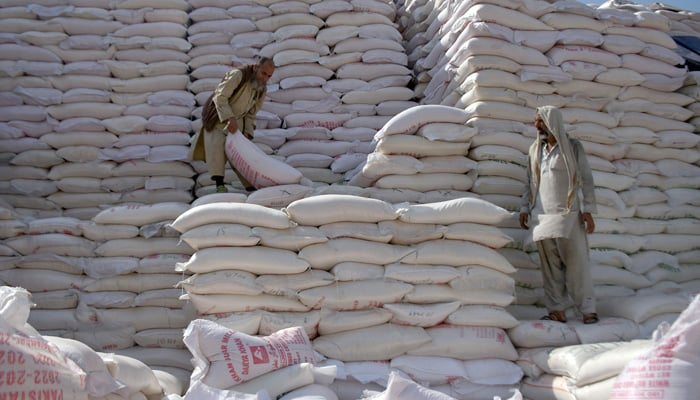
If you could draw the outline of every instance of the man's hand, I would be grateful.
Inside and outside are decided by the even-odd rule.
[[[584,225],[585,229],[588,234],[592,234],[594,232],[595,228],[595,224],[592,215],[588,212],[584,212],[582,215],[582,222]]]
[[[519,216],[519,223],[522,229],[529,229],[528,223],[529,219],[529,214],[527,213],[520,213]]]
[[[234,118],[230,118],[226,126],[227,131],[231,133],[235,133],[238,129],[238,127],[237,120]]]

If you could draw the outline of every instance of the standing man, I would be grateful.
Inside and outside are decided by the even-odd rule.
[[[211,177],[216,185],[216,192],[228,192],[224,182],[224,174],[226,161],[225,146],[227,134],[240,130],[248,139],[252,139],[255,127],[254,121],[257,113],[262,107],[267,91],[267,82],[274,72],[275,66],[272,59],[263,56],[257,63],[234,68],[227,73],[204,104],[202,112],[202,126],[193,139],[190,154],[191,160],[205,160]],[[256,188],[249,182],[234,167],[234,171],[247,191],[252,191]]]
[[[524,229],[532,228],[533,239],[537,245],[544,284],[545,304],[549,314],[542,319],[566,322],[566,309],[573,305],[582,314],[584,324],[598,323],[593,285],[589,267],[589,252],[587,235],[594,231],[595,225],[591,214],[596,212],[594,185],[592,174],[580,141],[567,137],[561,111],[553,106],[537,107],[535,118],[537,138],[530,147],[528,157],[528,181],[523,198],[519,220],[520,226]]]

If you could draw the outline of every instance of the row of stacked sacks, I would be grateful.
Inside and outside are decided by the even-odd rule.
[[[497,221],[480,219],[495,213],[478,207],[488,204],[474,199],[462,199],[437,205],[409,205],[395,221],[392,209],[375,200],[360,197],[320,196],[293,202],[280,213],[254,206],[214,203],[194,207],[171,224],[197,252],[177,269],[194,271],[192,278],[182,282],[201,317],[219,325],[198,321],[189,327],[184,337],[198,362],[193,376],[196,390],[211,386],[226,393],[270,391],[274,397],[294,389],[327,396],[351,399],[361,398],[363,390],[391,391],[398,374],[405,374],[421,384],[457,399],[491,398],[519,387],[529,398],[555,398],[560,392],[577,399],[607,398],[625,364],[650,350],[650,341],[619,342],[637,338],[643,330],[634,321],[665,312],[680,313],[690,301],[680,296],[626,304],[626,318],[606,318],[599,326],[536,321],[544,310],[534,310],[507,330],[503,312],[522,309],[500,306],[496,299],[512,290],[512,283],[501,280],[505,276],[490,269],[485,279],[475,263],[495,268],[494,260],[477,259],[480,252],[472,247],[463,254],[461,247],[480,243],[493,248],[513,265],[532,263],[522,251],[505,247],[509,239],[486,227]],[[231,372],[251,371],[242,361],[218,350],[230,345],[231,337],[246,343],[240,332],[271,337],[289,335],[289,327],[302,328],[311,339],[311,347],[328,359],[320,360],[306,352],[305,362],[246,379]],[[514,366],[502,346],[490,347],[494,328],[504,329],[517,354]],[[412,268],[418,261],[430,270],[416,281],[409,279],[406,268],[400,274],[386,275],[397,264]],[[436,271],[454,267],[469,273],[445,283],[436,282]],[[413,284],[412,292],[424,291],[423,300],[412,294],[394,293],[386,282],[397,281]],[[420,233],[380,228],[388,222],[422,224]],[[422,328],[431,338],[430,345],[413,343],[418,337],[403,331],[405,326]],[[460,294],[426,295],[436,284],[460,290]],[[449,228],[470,229],[466,236],[451,236]],[[395,252],[407,244],[416,248],[416,255]],[[280,270],[293,266],[300,273],[279,277]],[[462,348],[458,345],[466,336],[479,346]],[[230,264],[247,270],[230,271],[227,262],[220,263],[215,260],[238,260]],[[463,298],[465,291],[479,298],[474,305]],[[256,242],[255,247],[281,247],[282,252],[250,248]],[[404,296],[397,305],[384,296]],[[456,312],[451,310],[455,299],[461,303]],[[436,234],[450,222],[441,239]],[[223,225],[221,215],[232,215]],[[503,293],[487,292],[501,286]],[[458,323],[458,312],[468,319]],[[267,262],[260,250],[273,257]],[[226,249],[233,241],[240,247]],[[336,369],[335,381],[328,370]],[[495,304],[481,303],[490,297]],[[521,372],[525,379],[515,384]],[[385,338],[375,343],[368,338]],[[450,246],[457,239],[467,241]],[[392,244],[390,250],[380,243]],[[386,316],[377,315],[378,307]],[[273,297],[253,299],[267,294]]]
[[[367,387],[381,391],[392,368],[411,375],[424,384],[457,398],[493,398],[519,386],[519,369],[531,362],[529,353],[540,353],[539,364],[550,347],[635,339],[641,332],[635,321],[619,318],[605,318],[600,326],[589,327],[576,323],[565,325],[554,322],[515,320],[507,307],[513,298],[514,281],[509,278],[526,253],[504,248],[511,240],[500,228],[511,213],[485,201],[469,198],[425,205],[391,204],[374,199],[343,195],[326,195],[306,198],[289,204],[283,211],[245,203],[207,201],[206,196],[169,224],[195,252],[186,262],[178,263],[175,269],[193,274],[178,284],[201,318],[218,324],[199,323],[188,327],[184,340],[201,365],[209,365],[208,373],[196,372],[202,384],[235,391],[254,393],[262,389],[284,391],[291,389],[290,384],[309,384],[308,377],[319,375],[311,365],[293,367],[282,372],[241,383],[230,371],[230,362],[220,348],[242,332],[252,335],[279,336],[292,326],[304,331],[313,341],[313,348],[335,366],[348,371],[349,378],[325,382],[332,390],[355,399]],[[670,300],[662,304],[638,304],[636,313],[669,310]],[[647,347],[630,347],[625,355],[631,358]],[[462,362],[465,373],[455,379],[455,370]],[[607,387],[582,389],[598,394]],[[606,379],[619,370],[608,367]],[[680,312],[689,302],[674,304]],[[291,380],[280,379],[280,374],[290,374]]]
[[[686,72],[669,34],[675,31],[692,32],[691,13],[656,13],[642,7],[633,11],[605,7],[594,9],[571,2],[484,2],[480,4],[462,4],[463,14],[444,2],[406,2],[414,17],[423,19],[424,41],[415,47],[416,57],[408,56],[424,88],[424,102],[454,105],[478,114],[466,124],[479,129],[479,134],[472,139],[470,156],[477,156],[480,150],[502,154],[494,159],[509,160],[509,171],[517,170],[519,175],[496,173],[500,182],[509,184],[480,193],[510,210],[518,211],[517,197],[507,197],[523,180],[527,146],[534,138],[534,130],[529,125],[537,105],[552,104],[562,107],[571,135],[582,141],[594,172],[598,209],[596,233],[589,236],[593,276],[601,314],[625,315],[638,323],[647,335],[661,322],[675,320],[687,294],[698,292],[697,179],[698,143],[697,72]],[[520,304],[536,304],[542,294],[540,274],[533,270],[521,269],[515,274],[518,306],[510,310],[521,319]],[[536,259],[536,249],[522,239],[520,248]],[[632,311],[631,307],[648,300],[649,309]],[[555,382],[541,381],[532,387],[559,387]],[[507,232],[517,238],[525,233],[516,229]],[[404,26],[416,30],[415,20]],[[539,6],[544,13],[532,9]]]
[[[656,3],[645,5],[632,2],[625,3],[623,2],[609,2],[605,4],[609,7],[624,9],[635,11],[651,11],[669,18],[670,28],[669,34],[675,38],[681,36],[693,36],[697,37],[700,33],[700,19],[695,11],[681,9],[665,3]],[[682,51],[682,49],[677,50]]]
[[[682,260],[684,264],[688,263],[694,263],[697,262],[692,260],[694,260],[692,257],[692,253],[690,253],[690,257],[684,256]],[[616,259],[614,265],[619,265],[619,263]],[[682,280],[684,278],[673,278]],[[633,245],[630,249],[634,249]],[[664,264],[660,264],[658,265],[662,265]],[[686,278],[684,279],[687,279],[687,275]],[[627,247],[624,248],[627,249]],[[673,265],[673,263],[670,264]],[[668,224],[663,224],[666,225]]]
[[[371,140],[376,131],[393,115],[416,104],[413,91],[407,87],[412,78],[403,46],[403,41],[395,23],[396,9],[392,1],[364,0],[285,2],[209,2],[201,0],[191,3],[189,39],[193,46],[191,90],[201,105],[231,66],[254,62],[259,56],[271,58],[277,67],[269,82],[267,100],[257,118],[254,142],[265,151],[299,170],[310,180],[320,185],[342,181],[343,173],[359,164],[372,149]],[[199,173],[198,188],[212,184],[203,165],[196,165]],[[229,171],[227,181],[236,181],[235,175]],[[205,188],[197,192],[204,195],[211,188]],[[193,114],[197,118],[202,111],[199,107]]]
[[[126,1],[115,4],[105,1],[79,5],[29,4],[25,2],[6,2],[1,10],[4,40],[0,46],[3,106],[2,111],[3,197],[23,213],[31,215],[65,215],[87,220],[99,211],[101,206],[128,202],[153,203],[164,201],[191,202],[194,170],[186,161],[195,99],[188,89],[189,80],[188,53],[191,46],[185,39],[189,5],[184,1],[149,3]]]
[[[166,368],[153,369],[138,359],[105,351],[97,351],[78,340],[39,333],[27,320],[32,304],[32,295],[24,289],[0,286],[0,344],[2,385],[0,389],[0,395],[6,398],[29,399],[49,398],[82,400],[93,399],[117,400],[124,399],[147,399],[151,400],[176,399],[186,391],[189,375],[175,369]]]
[[[673,51],[677,46],[668,33],[671,24],[665,16],[648,11],[635,12],[606,8],[593,9],[580,3],[508,2],[487,2],[477,4],[461,3],[458,11],[444,4],[436,5],[426,19],[431,22],[425,34],[433,40],[420,46],[420,51],[431,51],[413,65],[419,76],[424,73],[430,77],[428,93],[422,100],[425,104],[438,103],[463,108],[472,115],[466,124],[479,128],[480,135],[472,142],[469,154],[473,158],[494,158],[522,165],[534,131],[521,125],[531,123],[535,108],[542,105],[554,105],[562,108],[570,135],[582,141],[591,161],[596,179],[601,187],[619,192],[634,189],[630,196],[649,194],[647,189],[676,189],[676,196],[696,187],[699,136],[695,133],[698,122],[696,79],[683,65],[684,59]],[[521,192],[516,181],[523,173],[510,174],[491,168],[485,175],[503,184],[474,187],[474,192],[494,197],[493,201],[510,209],[516,208],[516,201],[507,195]],[[654,205],[659,200],[643,199],[639,211],[610,201],[607,209],[613,217],[641,216],[656,218],[665,211]],[[681,210],[675,210],[676,217],[696,217],[697,213],[680,200]],[[613,175],[626,175],[627,179],[615,181]],[[672,179],[661,184],[659,175]]]
[[[643,187],[635,183],[635,174],[622,172],[622,167],[631,172],[635,165],[625,161],[605,163],[611,168],[601,170],[602,158],[589,155],[596,185],[596,231],[588,237],[591,250],[591,265],[596,294],[607,313],[631,319],[641,324],[645,335],[651,334],[661,320],[672,321],[686,303],[685,294],[697,293],[700,282],[698,259],[697,186],[692,184],[697,178],[697,167],[688,165],[688,177],[680,177],[681,187]],[[348,182],[352,185],[373,187],[375,196],[381,194],[378,190],[393,190],[414,201],[432,195],[471,197],[487,201],[516,213],[520,211],[521,195],[527,180],[526,173],[527,149],[535,137],[534,127],[527,123],[491,120],[488,126],[471,125],[475,120],[467,110],[439,105],[422,105],[400,113],[386,124],[376,135],[377,146]],[[517,263],[515,304],[525,306],[538,305],[543,295],[543,286],[536,249],[527,232],[515,224],[506,224],[501,228],[514,240],[506,246],[523,252],[528,256]],[[646,297],[651,310],[635,316],[629,306],[640,299],[637,295]],[[665,168],[666,174],[678,174],[663,162],[647,163],[653,167]],[[657,308],[657,300],[674,303],[669,309]],[[502,133],[504,129],[514,129],[523,134]],[[524,307],[530,317],[536,314]],[[618,215],[624,210],[628,210],[626,215]]]
[[[402,355],[387,362],[345,362],[326,358],[314,350],[317,346],[300,326],[284,328],[268,336],[251,336],[204,319],[194,320],[185,332],[185,341],[194,354],[195,369],[185,399],[214,399],[236,397],[250,392],[254,399],[278,398],[284,400],[314,398],[351,400],[360,399],[496,399],[502,397],[484,393],[473,385],[447,388],[442,382],[460,380],[465,376],[472,382],[512,381],[525,372],[526,376],[519,389],[511,387],[509,400],[528,399],[576,399],[580,400],[644,398],[650,396],[662,399],[693,399],[699,384],[694,381],[699,361],[697,357],[698,343],[693,340],[699,329],[697,318],[700,308],[700,295],[696,297],[673,324],[659,327],[653,340],[619,341],[578,345],[550,346],[530,349],[518,360],[515,368],[497,359],[486,359],[460,362],[452,358]],[[349,379],[362,381],[353,388],[347,384]],[[403,341],[417,340],[404,335]],[[365,341],[373,339],[367,333]]]
[[[174,273],[174,264],[187,261],[193,251],[186,243],[181,243],[177,233],[170,232],[164,227],[189,208],[190,204],[172,202],[147,205],[121,205],[105,209],[91,220],[82,220],[72,217],[39,218],[28,220],[15,212],[7,203],[3,203],[2,237],[0,272],[0,284],[11,287],[22,287],[31,293],[33,306],[27,322],[43,335],[75,340],[96,351],[112,353],[134,358],[154,369],[166,369],[180,376],[188,376],[191,370],[190,355],[182,343],[182,331],[196,313],[186,302],[178,299],[183,290],[176,288],[184,273]]]
[[[671,20],[669,13],[656,13],[644,6],[631,3],[620,5],[610,2],[596,8],[578,2],[508,1],[463,2],[457,6],[444,2],[408,1],[401,9],[401,27],[408,44],[409,62],[415,73],[425,100],[430,103],[439,102],[444,97],[455,103],[471,88],[462,84],[468,75],[478,69],[499,69],[517,75],[522,82],[537,81],[558,83],[555,89],[576,89],[571,81],[582,80],[626,86],[644,84],[649,87],[672,91],[678,86],[682,71],[670,67],[683,65],[684,61],[669,34],[692,34],[694,26],[689,18],[698,17],[695,13],[680,14]],[[494,61],[501,61],[505,64],[499,68],[494,66]],[[677,20],[684,15],[686,24]],[[457,82],[449,83],[449,78],[457,78]],[[460,86],[457,94],[452,92]]]
[[[472,382],[496,386],[495,382],[513,382],[527,375],[520,387],[526,398],[549,399],[570,398],[574,399],[625,398],[653,390],[657,398],[671,399],[688,398],[696,389],[689,379],[697,368],[697,361],[691,357],[699,349],[688,340],[697,334],[697,315],[700,310],[700,296],[696,298],[672,326],[659,329],[654,340],[598,343],[555,347],[550,346],[523,351],[515,364],[492,358],[464,361],[443,357],[401,355],[389,361],[375,362],[346,362],[326,358],[317,351],[302,326],[282,328],[268,336],[250,335],[205,319],[194,319],[183,332],[183,340],[193,355],[191,376],[174,368],[163,367],[151,368],[136,358],[95,350],[77,340],[41,334],[28,323],[32,295],[24,289],[2,286],[0,290],[3,301],[0,310],[0,332],[3,361],[0,365],[3,379],[1,394],[15,398],[32,398],[42,396],[77,399],[197,399],[244,398],[253,400],[322,398],[327,400],[344,399],[396,398],[429,399],[494,398],[477,385],[444,388],[443,381],[465,378]],[[683,343],[675,352],[657,351],[679,342]],[[513,400],[523,398],[520,389],[510,389]]]
[[[118,197],[122,201],[140,201],[151,202],[168,196],[168,200],[173,200],[177,197],[187,198],[190,195],[183,191],[179,191],[175,194],[163,189],[176,186],[182,189],[189,188],[192,184],[188,176],[193,173],[187,165],[175,164],[181,168],[173,169],[174,165],[168,162],[167,165],[163,165],[167,171],[160,171],[157,173],[172,174],[174,170],[178,176],[163,176],[151,177],[131,176],[131,174],[140,174],[134,170],[128,171],[118,171],[119,179],[113,179],[97,178],[93,176],[88,177],[78,176],[65,176],[61,174],[59,168],[56,168],[56,174],[55,178],[61,180],[65,178],[65,185],[61,185],[62,192],[55,197],[71,200],[71,206],[81,206],[77,209],[73,209],[73,213],[83,216],[89,215],[97,211],[95,204],[106,204]],[[329,154],[318,154],[325,152],[324,148],[316,148],[311,152],[306,152],[310,149],[304,149],[305,152],[294,157],[306,159],[306,161],[298,161],[290,160],[291,164],[304,168],[303,165],[308,165],[309,157],[313,159],[311,163],[315,165],[319,165],[326,164],[331,158],[339,163],[331,166],[331,171],[341,172],[350,167],[361,160],[365,156],[359,153],[349,154],[345,157],[335,155],[337,151],[343,150],[347,149],[346,143],[339,149],[335,149]],[[9,191],[28,193],[41,194],[38,192],[46,192],[54,189],[55,185],[51,182],[42,181],[38,182],[46,185],[35,185],[37,179],[27,179],[29,178],[44,177],[44,171],[38,170],[29,170],[26,168],[12,168],[9,172],[13,173],[22,172],[20,179],[13,180],[8,183],[10,187]],[[135,8],[130,11],[124,13],[128,14],[133,12],[139,15],[144,13],[144,20],[149,20],[149,22],[144,24],[139,23],[129,27],[130,31],[134,31],[138,38],[148,38],[148,35],[161,35],[169,31],[155,28],[161,24],[153,24],[153,22],[160,22],[161,16],[157,17],[152,14],[159,10],[147,11],[144,9],[139,9],[136,13]],[[211,11],[206,5],[202,5],[201,11],[197,14],[202,23],[188,33],[202,40],[215,34],[207,30],[215,28],[218,24],[226,22],[221,20],[214,20],[217,24],[211,24],[207,18],[213,18]],[[14,161],[15,165],[27,166],[29,159],[41,155],[50,157],[47,165],[59,161],[52,150],[27,153],[15,159],[14,153],[10,153]],[[102,157],[117,157],[121,160],[125,159],[124,155],[128,153],[126,158],[131,157],[135,154],[145,154],[145,148],[141,145],[137,145],[133,147],[129,144],[127,152],[117,156],[114,149],[103,149],[102,153],[111,153],[111,155],[103,154]],[[174,102],[178,105],[188,104],[192,104],[192,94],[178,91],[176,94],[170,89],[167,95],[170,96],[168,101]],[[34,207],[40,208],[44,214],[56,213],[49,207],[55,204],[37,199],[32,199],[32,201],[25,202],[22,206],[32,205],[31,211],[36,210]],[[260,140],[266,142],[265,144],[258,142],[261,146],[271,146],[280,144],[280,137],[276,136],[272,138],[265,139],[266,135],[260,133]],[[142,67],[142,61],[134,61],[128,60],[128,64],[119,60],[110,63],[110,65],[122,67],[131,66]],[[100,190],[117,191],[120,193],[88,193],[90,196],[84,196],[84,189],[87,185],[93,190]],[[260,18],[264,14],[259,7],[252,7],[256,10],[254,12],[245,8],[248,14],[252,14],[251,19]],[[165,43],[170,42],[172,38],[168,37],[157,36],[150,39],[154,42],[159,43],[165,47]],[[302,128],[304,135],[311,133],[312,137],[320,131],[327,133],[326,128],[316,128],[309,129]],[[367,139],[373,131],[363,128],[359,131],[352,128],[354,133],[362,131],[362,139]],[[182,16],[181,12],[166,9],[160,11],[164,14]],[[29,7],[47,18],[49,13],[39,7]],[[334,128],[330,133],[350,133],[345,127],[338,127],[338,131]],[[144,54],[142,50],[128,48],[129,52],[133,57],[136,54]],[[162,95],[160,101],[153,96],[150,101],[156,104],[160,105],[159,110],[162,109],[162,102],[163,100]],[[131,135],[130,139],[142,139],[148,137],[153,138],[153,135]],[[102,168],[98,168],[90,170],[89,174],[98,174],[103,177],[104,171],[100,172]],[[97,150],[96,147],[85,147],[79,145],[80,149],[93,153]],[[203,54],[201,59],[199,59],[197,65],[203,60],[210,60],[214,57],[210,54]],[[218,77],[215,78],[210,75],[203,76],[210,76],[209,80],[203,80],[202,82],[208,82],[209,88]],[[353,135],[345,138],[357,144],[358,137]],[[126,3],[121,6],[128,10],[127,7],[136,7],[137,3]],[[360,141],[365,148],[371,148],[372,144],[366,141]],[[26,66],[28,63],[10,62],[12,66],[21,65]],[[173,136],[167,135],[159,134],[157,138],[161,139]],[[177,147],[179,154],[183,154],[184,148],[181,146]],[[125,71],[121,68],[119,73],[133,73],[133,70]],[[317,14],[321,13],[320,6],[313,9]],[[50,10],[55,13],[60,11],[65,13],[68,10],[62,9],[57,10]],[[168,65],[178,63],[178,61],[167,60]],[[137,164],[135,169],[142,170],[144,165]],[[246,14],[240,7],[235,10],[241,14]],[[218,69],[216,68],[206,68],[199,72],[204,73],[205,69],[209,71]],[[144,185],[145,190],[135,189],[138,185]],[[168,145],[162,150],[173,150],[174,148]],[[14,134],[18,135],[22,135],[23,133],[13,129]],[[180,133],[174,135],[181,139],[185,137]],[[11,140],[8,146],[16,144],[16,140]],[[128,31],[124,31],[118,34],[122,36],[126,35]],[[199,86],[191,85],[188,87],[192,90]],[[308,143],[308,141],[295,142],[295,144]],[[64,206],[69,205],[65,202],[57,206]],[[289,133],[290,129],[285,129],[285,135]],[[188,63],[189,68],[193,67],[193,63]],[[130,40],[128,46],[135,45]],[[163,53],[172,55],[172,52],[168,51]],[[245,26],[250,27],[250,20],[248,22]],[[137,85],[135,81],[133,86],[144,86],[142,85]],[[338,40],[338,37],[333,37],[332,40]],[[298,129],[291,130],[296,134]],[[319,145],[318,140],[312,143]],[[61,153],[69,152],[68,148]],[[272,133],[280,133],[277,129]],[[129,175],[126,179],[121,175]],[[143,46],[150,47],[153,43]],[[336,11],[339,5],[335,3]],[[81,175],[86,173],[82,172],[76,173]],[[221,46],[213,45],[216,49]],[[181,108],[176,113],[176,114],[183,110]],[[124,132],[118,129],[119,134]],[[61,135],[61,137],[69,137],[66,135]],[[70,152],[74,150],[71,145]],[[358,38],[363,34],[358,33]],[[127,57],[123,54],[120,58]],[[277,29],[283,29],[285,25]],[[300,40],[296,40],[294,43],[300,42]],[[302,43],[308,43],[308,41],[302,41]],[[100,163],[100,167],[106,165]],[[291,52],[297,53],[296,49]],[[101,135],[90,135],[91,137]],[[148,164],[149,168],[154,166]],[[84,157],[77,159],[84,160]],[[328,14],[328,9],[324,11]],[[158,54],[162,52],[152,52]],[[143,84],[145,82],[141,81],[139,83]],[[15,125],[19,121],[14,121]],[[139,126],[144,121],[140,121]],[[319,162],[319,158],[324,159]],[[369,6],[365,5],[363,9]],[[331,38],[325,38],[326,41]],[[81,135],[82,138],[87,135]],[[272,21],[280,20],[279,18]],[[134,96],[130,96],[132,100]],[[49,172],[53,171],[53,167]],[[494,194],[497,196],[501,194]]]
[[[453,190],[459,192],[464,196],[474,196],[468,192],[473,188],[478,169],[476,160],[467,156],[472,143],[479,130],[467,124],[471,113],[460,108],[438,105],[420,105],[401,112],[385,124],[374,137],[375,149],[364,162],[347,174],[348,184],[353,186],[400,190],[405,191],[406,201],[415,201],[410,193],[425,193],[438,190]]]
[[[341,361],[347,366],[368,369],[372,364],[365,361],[389,361],[371,381],[366,374],[333,382],[335,390],[356,395],[369,383],[385,382],[387,370],[393,366],[416,377],[459,398],[490,398],[518,385],[501,383],[483,386],[486,380],[453,379],[454,368],[440,369],[434,365],[454,365],[456,359],[465,362],[479,360],[483,365],[500,364],[513,368],[502,361],[513,361],[511,349],[527,349],[635,339],[642,329],[632,320],[610,317],[594,328],[574,323],[567,325],[538,321],[543,310],[533,309],[523,320],[507,322],[514,289],[511,266],[533,263],[522,250],[504,247],[511,241],[500,228],[511,215],[506,210],[476,198],[462,198],[435,204],[393,205],[375,199],[343,195],[321,195],[294,201],[282,211],[247,204],[211,203],[193,207],[171,224],[196,251],[188,262],[177,267],[195,274],[182,284],[201,317],[238,331],[268,335],[288,327],[301,326],[312,339],[314,348],[327,358]],[[650,314],[668,310],[682,311],[690,300],[679,298],[659,304],[640,303],[634,312]],[[254,391],[271,381],[266,379],[226,389]],[[413,343],[421,327],[432,338],[429,344]]]
[[[695,93],[684,90],[687,85],[695,85],[693,78],[689,77],[682,57],[673,51],[677,46],[668,33],[670,26],[667,17],[648,11],[635,12],[606,8],[593,9],[582,4],[565,2],[553,3],[536,2],[512,3],[487,2],[478,4],[462,3],[462,13],[449,8],[438,9],[430,26],[439,30],[431,43],[427,43],[420,49],[431,49],[429,54],[415,63],[414,69],[423,71],[431,78],[424,102],[453,105],[473,112],[472,125],[479,127],[484,126],[497,133],[492,142],[483,144],[504,146],[496,139],[510,133],[512,147],[520,147],[516,136],[529,135],[516,125],[510,126],[504,121],[530,123],[534,107],[547,104],[562,107],[571,136],[581,139],[589,155],[608,166],[597,165],[599,172],[626,173],[608,165],[606,161],[627,162],[636,166],[641,163],[661,161],[667,168],[651,172],[668,176],[668,170],[676,171],[673,176],[692,177],[693,164],[697,161],[697,110]]]
[[[367,346],[365,333],[382,330],[372,336],[392,338],[407,326],[441,340],[438,344],[409,352],[417,357],[463,358],[498,365],[522,358],[515,351],[530,348],[635,339],[642,333],[637,316],[680,311],[687,305],[687,300],[665,296],[664,301],[628,303],[624,318],[606,317],[595,330],[581,325],[537,321],[544,311],[536,307],[522,307],[512,304],[517,293],[513,277],[522,267],[535,264],[525,251],[511,246],[512,238],[506,234],[510,212],[477,198],[462,198],[434,204],[395,205],[367,197],[336,195],[308,197],[289,204],[283,211],[244,202],[243,194],[211,194],[192,204],[166,203],[144,206],[118,206],[104,210],[90,222],[71,227],[71,218],[37,220],[24,235],[7,238],[3,244],[4,260],[0,278],[5,285],[26,287],[37,298],[29,320],[42,333],[78,340],[100,351],[107,351],[141,360],[152,368],[186,372],[192,368],[190,352],[184,348],[182,331],[193,318],[202,317],[252,335],[268,335],[290,326],[300,326],[316,341],[327,357],[348,363],[393,358],[402,338],[375,347]],[[518,385],[487,377],[443,388],[463,393],[494,394]],[[370,382],[358,375],[347,382],[335,382],[344,390],[357,390]],[[475,335],[474,339],[464,344],[459,337]],[[373,363],[352,365],[362,371]],[[404,368],[417,368],[409,357]],[[494,354],[502,354],[503,360],[490,361]],[[239,202],[215,202],[225,197]],[[9,208],[4,216],[12,222]],[[481,343],[476,349],[466,345]]]
[[[600,295],[607,297],[629,296],[632,291],[650,287],[665,293],[678,291],[678,284],[697,291],[697,245],[698,145],[697,72],[687,72],[669,34],[672,25],[666,16],[647,10],[632,11],[606,7],[595,9],[578,3],[564,2],[487,2],[477,4],[461,3],[461,12],[444,3],[426,3],[413,9],[413,15],[425,18],[426,36],[434,41],[419,48],[431,51],[417,60],[413,69],[430,68],[425,74],[431,77],[424,101],[430,102],[428,93],[435,94],[431,101],[446,102],[472,113],[467,125],[478,129],[479,134],[472,139],[469,151],[470,158],[507,161],[508,168],[483,168],[478,178],[493,185],[473,186],[473,191],[510,210],[518,211],[527,149],[534,138],[534,131],[530,125],[537,105],[552,104],[561,107],[571,136],[582,141],[594,174],[599,214],[597,232],[590,237],[593,249],[622,251],[627,256],[635,255],[634,261],[595,259]],[[523,287],[539,286],[539,281],[523,281]],[[635,82],[627,81],[631,76],[639,78]]]
[[[672,324],[662,324],[654,332],[652,340],[644,341],[637,340],[624,342],[616,341],[580,345],[554,346],[550,343],[538,348],[520,349],[519,365],[523,366],[526,376],[520,388],[525,398],[538,399],[612,399],[643,398],[651,395],[662,399],[691,398],[695,395],[687,392],[691,380],[699,360],[692,354],[698,350],[691,337],[697,335],[698,324],[692,320],[697,318],[700,296],[696,295],[689,305]],[[684,344],[677,346],[678,340]],[[661,349],[672,349],[668,352]]]
[[[452,336],[468,333],[487,347],[462,348],[460,357],[487,358],[502,354],[503,361],[489,361],[498,372],[504,362],[512,371],[509,389],[523,376],[512,362],[517,355],[504,330],[518,323],[504,308],[513,300],[513,281],[506,275],[514,271],[509,261],[493,249],[509,241],[492,224],[509,215],[505,210],[484,202],[446,205],[444,210],[405,211],[405,221],[397,221],[399,209],[388,203],[363,197],[342,196],[312,198],[287,209],[295,222],[283,211],[245,203],[196,203],[185,211],[180,203],[139,206],[118,206],[106,209],[88,223],[69,225],[77,221],[67,217],[38,220],[22,235],[8,238],[3,245],[4,259],[1,277],[3,284],[28,288],[36,305],[28,319],[42,334],[78,340],[95,349],[135,358],[155,369],[179,370],[191,368],[189,351],[183,349],[183,328],[199,314],[251,334],[270,334],[289,326],[302,326],[314,338],[322,328],[328,339],[350,341],[354,347],[340,346],[343,352],[358,348],[356,354],[333,353],[333,341],[327,343],[327,353],[340,361],[385,360],[402,353],[419,340],[430,351],[450,357],[450,349],[430,349],[428,329],[451,316],[452,329],[436,331],[445,346],[455,341]],[[378,336],[397,337],[398,348],[364,346],[363,329],[378,330]],[[409,304],[400,304],[400,299],[415,287],[424,287]],[[343,289],[327,302],[319,301],[321,287],[331,291]],[[473,223],[458,223],[437,227],[434,222],[464,221],[472,214]],[[355,380],[347,390],[359,390],[363,385]],[[475,387],[487,393],[506,388]],[[187,299],[197,314],[189,312],[182,300]],[[415,336],[410,346],[400,334]],[[420,320],[413,320],[412,312],[423,314]],[[358,363],[358,375],[367,366]],[[385,277],[385,267],[394,271]],[[4,217],[12,217],[8,207]],[[465,381],[462,386],[475,390]]]
[[[130,202],[151,204],[166,201],[192,202],[193,194],[207,194],[212,185],[203,163],[190,164],[186,158],[190,136],[199,126],[200,107],[226,70],[261,56],[271,57],[279,67],[273,78],[265,108],[258,114],[258,146],[300,170],[312,180],[323,184],[342,180],[342,173],[357,165],[371,150],[371,139],[378,128],[395,113],[416,104],[407,85],[412,78],[396,25],[394,4],[376,0],[290,3],[269,2],[184,0],[172,2],[129,1],[63,5],[17,2],[4,3],[0,13],[4,38],[0,46],[0,78],[3,108],[0,117],[2,129],[3,195],[22,214],[43,217],[65,215],[88,220],[104,206]],[[238,185],[235,175],[228,170],[227,181]]]
[[[432,375],[431,386],[450,392],[459,391],[483,398],[507,395],[509,389],[518,388],[522,373],[514,362],[518,355],[506,332],[518,323],[504,308],[513,301],[514,282],[509,276],[515,268],[497,249],[510,240],[498,230],[497,224],[511,215],[506,210],[481,200],[465,199],[424,205],[394,204],[371,198],[346,195],[321,195],[300,199],[279,210],[246,203],[214,202],[194,206],[170,224],[196,252],[177,268],[194,274],[180,283],[203,321],[194,327],[199,357],[212,364],[199,374],[203,384],[222,389],[255,393],[260,389],[277,390],[269,378],[246,380],[239,370],[231,374],[224,355],[210,351],[221,346],[206,342],[225,334],[227,328],[253,335],[274,335],[297,326],[312,340],[313,350],[349,371],[347,379],[335,379],[330,386],[334,392],[358,399],[365,388],[381,389],[380,383],[386,384],[390,367],[405,368],[411,373]],[[464,364],[470,369],[488,367],[495,375],[477,382],[468,380]],[[424,367],[426,362],[442,367],[438,370]]]

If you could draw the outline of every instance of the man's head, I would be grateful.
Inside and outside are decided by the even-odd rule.
[[[538,134],[546,136],[548,132],[546,125],[539,112],[538,111],[535,115],[534,125],[538,133]]]
[[[554,143],[562,136],[566,136],[563,121],[563,116],[560,110],[553,106],[540,106],[542,107],[537,107],[535,117],[535,122],[534,122],[537,132],[539,138],[548,140],[550,143]]]
[[[552,106],[541,106],[536,108],[535,124],[538,136],[536,141],[531,149],[535,151],[535,157],[532,158],[536,164],[539,163],[538,158],[544,141],[552,148],[555,144],[559,146],[569,178],[569,191],[567,197],[567,208],[571,207],[571,203],[574,199],[577,188],[576,182],[578,178],[576,170],[577,166],[577,161],[574,154],[574,144],[569,137],[566,131],[563,114],[559,108]],[[534,165],[533,170],[538,171],[539,165]]]
[[[274,61],[270,58],[266,57],[262,57],[258,62],[258,63],[253,66],[253,70],[255,74],[255,79],[259,85],[264,86],[270,78],[274,72],[275,68]]]

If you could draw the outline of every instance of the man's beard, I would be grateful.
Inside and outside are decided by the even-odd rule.
[[[552,133],[546,125],[545,125],[541,127],[543,128],[537,130],[539,136],[545,139],[549,136],[553,135],[552,134]]]
[[[259,91],[266,87],[266,84],[264,83],[260,80],[256,78],[253,80],[255,87],[255,89]]]

